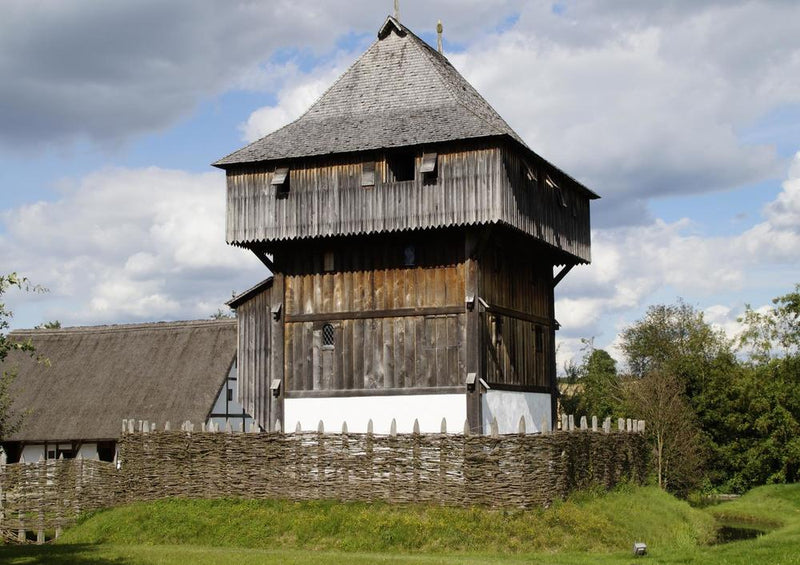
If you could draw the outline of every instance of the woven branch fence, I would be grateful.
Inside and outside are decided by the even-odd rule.
[[[638,422],[621,422],[623,428],[611,429],[610,424],[590,429],[583,420],[579,429],[566,420],[566,431],[541,434],[478,435],[438,434],[268,433],[219,432],[212,425],[195,427],[185,422],[178,431],[157,431],[144,421],[135,427],[145,431],[127,432],[120,438],[117,463],[82,460],[62,460],[0,466],[0,530],[6,540],[24,541],[27,530],[37,532],[36,540],[43,541],[47,530],[56,533],[87,510],[170,497],[312,500],[381,501],[396,503],[430,503],[455,506],[479,505],[496,508],[528,508],[547,505],[577,489],[593,486],[613,487],[621,481],[642,482],[647,472],[648,445]]]

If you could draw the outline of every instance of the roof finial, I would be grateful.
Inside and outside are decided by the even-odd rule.
[[[394,0],[394,17],[398,22],[400,21],[399,0]]]
[[[442,42],[443,26],[441,20],[438,20],[436,28],[437,32],[437,42],[438,52],[443,55],[443,46]]]

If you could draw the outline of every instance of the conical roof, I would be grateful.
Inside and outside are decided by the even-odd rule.
[[[392,17],[388,17],[370,48],[297,120],[216,162],[215,166],[224,167],[235,164],[388,148],[503,135],[511,137],[524,146],[521,139],[477,91],[464,79],[445,57],[436,51]]]

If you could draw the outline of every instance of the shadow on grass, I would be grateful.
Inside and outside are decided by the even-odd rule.
[[[99,554],[99,547],[91,544],[75,544],[73,545],[8,545],[0,546],[0,563],[7,565],[25,564],[40,565],[106,565],[110,564],[119,565],[133,564],[132,560],[122,557],[105,557]]]

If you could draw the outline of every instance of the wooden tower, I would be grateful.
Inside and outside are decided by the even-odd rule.
[[[554,287],[573,265],[590,262],[589,201],[598,196],[533,152],[446,59],[390,16],[372,45],[301,118],[214,163],[227,172],[227,242],[255,252],[273,276],[231,301],[238,314],[240,401],[262,427],[317,429],[320,419],[328,431],[339,430],[346,419],[350,431],[365,431],[371,419],[376,432],[387,432],[393,418],[399,431],[411,431],[416,418],[422,431],[438,432],[444,417],[451,432],[461,431],[466,419],[474,432],[487,431],[495,418],[501,432],[516,432],[522,417],[529,433],[552,421],[556,394]]]

